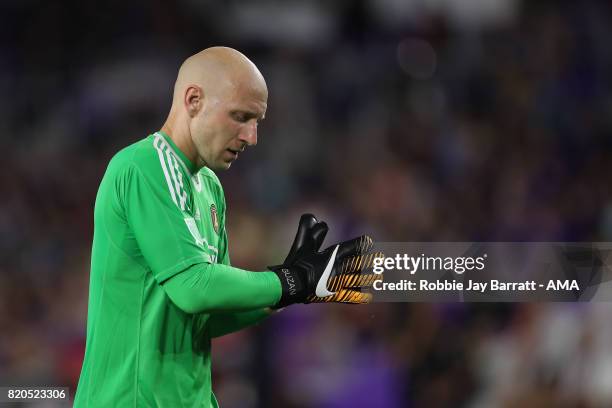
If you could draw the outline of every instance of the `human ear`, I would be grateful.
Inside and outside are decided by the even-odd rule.
[[[185,107],[190,117],[196,116],[201,109],[203,105],[203,100],[204,96],[202,88],[195,85],[191,85],[186,88],[184,100]]]

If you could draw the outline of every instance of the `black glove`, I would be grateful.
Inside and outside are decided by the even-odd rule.
[[[382,253],[367,253],[373,246],[373,240],[366,235],[328,247],[324,251],[319,251],[328,230],[326,222],[319,222],[312,214],[303,214],[300,220],[298,230],[289,254],[282,265],[268,267],[278,275],[282,286],[282,296],[276,307],[283,307],[294,303],[329,302],[352,303],[368,303],[371,299],[371,294],[360,292],[361,288],[370,287],[375,280],[382,279],[382,275],[362,272],[372,266],[374,258],[383,256]]]

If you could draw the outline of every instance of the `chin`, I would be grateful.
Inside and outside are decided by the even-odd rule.
[[[216,172],[218,171],[222,171],[227,170],[229,169],[232,163],[233,162],[225,162],[221,163],[218,163],[212,166],[209,166],[210,169]]]

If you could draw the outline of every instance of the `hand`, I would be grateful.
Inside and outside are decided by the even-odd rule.
[[[367,303],[372,299],[372,294],[361,292],[361,289],[371,286],[375,280],[382,280],[382,275],[364,272],[367,268],[371,267],[375,258],[383,256],[381,252],[373,253],[367,253],[373,246],[373,240],[366,235],[331,246],[322,251],[320,249],[328,229],[326,222],[319,222],[312,214],[304,214],[301,218],[296,236],[290,251],[283,264],[269,268],[279,276],[283,290],[280,302],[275,307],[282,307],[295,303],[315,303],[328,302],[351,303]]]

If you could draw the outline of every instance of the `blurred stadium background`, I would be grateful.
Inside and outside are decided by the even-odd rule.
[[[612,136],[612,5],[605,1],[433,0],[291,1],[162,1],[54,2],[5,0],[0,7],[0,146],[3,152],[0,190],[0,384],[76,386],[84,347],[92,210],[96,189],[110,157],[120,148],[160,128],[169,109],[176,70],[184,58],[208,46],[222,44],[238,48],[256,62],[267,79],[270,92],[268,118],[261,124],[259,143],[221,176],[226,191],[232,263],[259,271],[285,256],[300,213],[311,210],[331,225],[333,240],[368,231],[380,241],[612,241]],[[214,388],[222,407],[612,407],[612,304],[595,304],[375,304],[364,307],[294,306],[258,327],[214,341]]]

